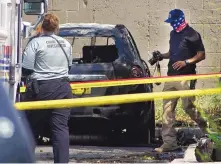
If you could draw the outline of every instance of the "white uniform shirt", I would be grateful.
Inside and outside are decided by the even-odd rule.
[[[63,47],[68,57],[68,61],[63,51],[55,39],[54,39],[49,36],[43,36],[34,38],[29,42],[24,51],[23,58],[23,63],[22,67],[28,69],[33,70],[34,72],[31,76],[32,79],[42,80],[46,80],[58,78],[67,77],[68,73],[68,66],[71,66],[73,58],[72,53],[72,47],[70,43],[65,39],[61,37],[54,35],[50,35],[52,36],[58,40],[59,42]]]

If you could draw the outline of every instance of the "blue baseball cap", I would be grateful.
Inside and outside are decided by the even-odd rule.
[[[171,10],[169,13],[169,16],[167,20],[165,20],[166,23],[170,23],[176,20],[181,16],[183,15],[184,17],[184,14],[182,10],[178,9],[173,9],[175,10]]]

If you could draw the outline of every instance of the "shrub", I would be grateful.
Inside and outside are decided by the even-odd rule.
[[[220,122],[221,118],[221,95],[213,95],[209,96],[200,96],[196,97],[195,106],[196,104],[197,109],[200,109],[204,111],[205,112],[205,116],[208,120],[209,117],[210,119],[215,121],[218,124]],[[183,109],[181,99],[179,99],[176,109],[176,120],[182,122],[186,125],[192,125],[195,123],[191,119],[185,112]],[[162,113],[163,105],[162,100],[156,100],[155,103],[155,118],[157,123],[162,123]]]

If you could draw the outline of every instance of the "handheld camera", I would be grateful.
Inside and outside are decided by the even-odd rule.
[[[162,54],[158,51],[154,51],[152,54],[153,56],[148,62],[152,65],[156,64],[157,62],[163,60]]]

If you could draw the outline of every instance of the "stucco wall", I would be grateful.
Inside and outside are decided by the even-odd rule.
[[[179,8],[184,10],[188,23],[201,33],[206,50],[206,60],[198,64],[198,73],[205,73],[218,72],[220,69],[221,43],[219,39],[221,35],[221,0],[49,0],[49,10],[59,16],[61,23],[72,22],[78,23],[79,22],[89,23],[93,22],[100,23],[116,24],[118,23],[125,24],[131,32],[135,39],[142,57],[147,61],[149,57],[148,56],[152,51],[157,50],[164,52],[168,51],[168,47],[169,33],[172,28],[163,22],[167,17],[170,10],[175,8]],[[199,81],[197,87],[213,87],[217,85],[217,80],[213,80],[209,80]],[[162,75],[166,74],[167,65],[168,61],[166,59],[162,64]],[[25,16],[25,21],[33,21],[36,19],[29,16]],[[156,90],[161,89],[160,87]]]

